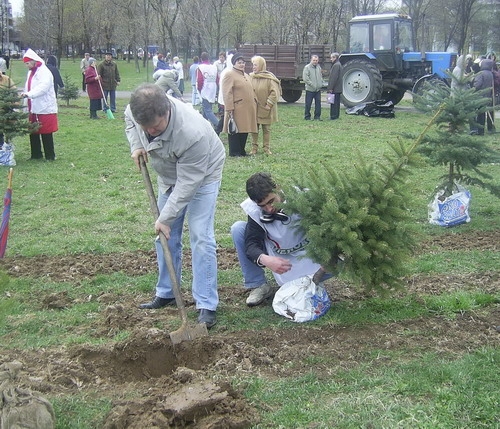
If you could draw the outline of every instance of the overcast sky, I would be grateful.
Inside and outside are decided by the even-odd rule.
[[[12,6],[12,14],[14,17],[20,15],[22,11],[24,0],[10,0],[10,2]]]

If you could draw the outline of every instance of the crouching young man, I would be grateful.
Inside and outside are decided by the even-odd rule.
[[[246,183],[246,190],[248,197],[241,205],[248,218],[246,222],[238,221],[231,226],[231,234],[242,270],[244,281],[244,287],[251,290],[246,302],[248,306],[257,306],[273,295],[276,290],[266,281],[265,268],[270,269],[279,287],[289,281],[308,275],[314,275],[321,266],[305,256],[305,247],[309,243],[303,232],[297,228],[299,220],[299,215],[288,215],[276,206],[283,201],[281,194],[271,175],[262,171],[251,176]],[[331,277],[328,273],[321,280]]]

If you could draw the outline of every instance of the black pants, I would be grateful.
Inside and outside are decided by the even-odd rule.
[[[228,135],[229,151],[229,156],[246,156],[245,148],[248,135],[248,133],[236,133],[238,134]]]
[[[43,158],[41,146],[41,142],[43,142],[43,147],[46,160],[55,160],[54,144],[53,139],[53,134],[51,133],[49,134],[30,134],[31,155],[31,159],[39,159]],[[40,135],[42,140],[40,141]]]
[[[335,93],[335,98],[334,103],[330,104],[330,119],[338,119],[340,114],[340,98],[341,94],[339,93]]]

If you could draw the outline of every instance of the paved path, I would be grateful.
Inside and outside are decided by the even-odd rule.
[[[129,99],[131,95],[132,91],[116,91],[116,97],[120,99]],[[409,111],[416,109],[412,106],[404,106],[396,105],[395,108],[397,110],[402,110]],[[304,96],[303,96],[294,104],[298,106],[304,106],[305,102]],[[191,99],[191,92],[185,92],[184,96],[185,100],[189,102]],[[413,100],[411,94],[406,93],[403,100],[409,101]],[[495,112],[495,119],[500,118],[500,111],[498,108]],[[87,96],[86,92],[80,91],[80,96]],[[328,104],[326,102],[322,102],[323,107],[328,107]],[[280,103],[287,104],[286,102],[280,100]]]

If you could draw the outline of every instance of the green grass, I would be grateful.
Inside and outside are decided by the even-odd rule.
[[[499,423],[498,415],[491,411],[500,407],[499,399],[491,396],[500,381],[500,373],[492,374],[487,368],[500,365],[500,351],[496,349],[484,349],[451,362],[432,354],[424,354],[419,361],[397,362],[381,365],[375,360],[360,366],[356,369],[342,372],[317,374],[312,373],[300,378],[289,377],[275,381],[264,381],[259,378],[244,382],[247,396],[263,409],[274,409],[279,411],[264,415],[264,420],[255,428],[302,428],[306,427],[351,429],[360,428],[427,428],[497,428]]]
[[[235,382],[260,410],[262,421],[256,428],[499,428],[499,348],[486,348],[478,350],[464,350],[460,356],[441,355],[423,350],[369,350],[348,368],[339,369],[334,356],[315,356],[304,361],[323,371],[297,376],[292,372],[282,379],[271,379],[263,375],[238,378]],[[90,121],[88,117],[88,99],[84,95],[67,107],[60,105],[60,130],[55,135],[56,163],[29,162],[29,142],[27,137],[16,138],[11,222],[6,257],[60,256],[83,253],[104,254],[153,249],[153,222],[141,175],[132,163],[124,131],[123,112],[128,99],[120,98],[115,120]],[[273,125],[271,137],[273,156],[260,155],[243,159],[227,158],[216,215],[216,236],[219,247],[232,247],[229,229],[234,221],[245,219],[239,204],[246,197],[244,183],[248,176],[258,171],[270,171],[281,182],[291,182],[309,168],[319,168],[326,163],[340,170],[351,168],[359,153],[368,160],[381,160],[389,142],[394,141],[402,132],[419,134],[429,118],[408,109],[398,109],[393,120],[342,115],[338,122],[304,122],[302,106],[279,104],[280,123]],[[132,278],[123,273],[101,276],[77,284],[52,282],[49,278],[0,278],[0,342],[6,350],[68,347],[77,344],[112,344],[128,338],[129,332],[125,330],[104,338],[96,334],[94,325],[105,318],[105,305],[96,301],[95,296],[106,292],[129,300],[149,297],[157,275],[153,273]],[[464,312],[482,312],[498,306],[499,292],[487,293],[478,285],[469,285],[466,290],[437,292],[433,295],[401,294],[386,298],[342,299],[322,319],[302,326],[308,329],[339,327],[377,328],[396,321],[407,321],[438,316],[451,321]],[[413,198],[410,209],[413,228],[422,242],[441,236],[472,237],[476,231],[498,231],[500,223],[500,201],[482,189],[472,188],[471,223],[450,230],[428,225],[427,206],[443,168],[424,165],[412,173],[408,186]],[[498,277],[499,250],[435,249],[415,255],[409,267],[413,276],[435,276],[446,281],[447,276],[492,273]],[[63,396],[49,396],[58,416],[57,429],[96,427],[111,406],[111,398],[100,397],[87,390]],[[235,332],[243,330],[295,329],[296,325],[275,314],[270,305],[249,309],[242,302],[238,305],[222,301],[219,313],[219,332]],[[128,91],[147,78],[146,72],[136,73],[133,64],[119,61],[122,83],[119,89]],[[51,293],[66,294],[73,304],[67,310],[46,309],[37,298]],[[241,272],[236,268],[219,272],[219,284],[241,290]],[[60,70],[80,82],[79,61],[64,61]],[[13,75],[18,82],[24,83],[26,71],[21,61],[13,61]],[[498,179],[500,175],[500,165],[488,165],[483,169]],[[484,137],[498,150],[498,137],[489,135]],[[0,184],[6,183],[7,167],[0,170]],[[184,284],[189,285],[191,273],[185,271]],[[177,326],[165,326],[158,320],[158,329],[172,329]],[[408,329],[406,336],[422,334]],[[190,310],[189,317],[193,321],[197,315]]]

